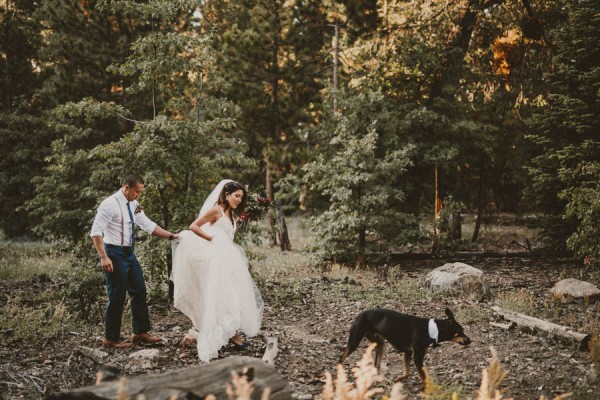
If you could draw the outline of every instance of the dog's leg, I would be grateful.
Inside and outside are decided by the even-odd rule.
[[[424,360],[426,352],[427,351],[416,351],[414,354],[414,363],[422,383],[423,387],[424,388],[425,388],[426,382],[426,377],[424,369],[423,371]]]
[[[343,364],[346,358],[351,354],[358,348],[361,341],[365,335],[367,330],[366,325],[364,313],[359,315],[352,325],[350,329],[347,345],[344,349],[339,359],[338,363]]]
[[[410,368],[410,362],[412,357],[412,353],[410,352],[403,352],[404,372],[402,376],[397,377],[394,381],[395,383],[401,381],[405,380],[408,377]]]
[[[338,364],[343,364],[346,358],[350,355],[350,351],[349,351],[348,347],[345,347],[338,361]]]
[[[385,340],[382,335],[376,334],[374,334],[369,336],[369,340],[376,343],[377,345],[375,351],[375,367],[377,368],[378,372],[380,372],[380,368],[385,348]]]

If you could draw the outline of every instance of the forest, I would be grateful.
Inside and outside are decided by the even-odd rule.
[[[416,290],[424,271],[440,261],[458,261],[459,255],[517,252],[524,258],[502,258],[498,270],[487,257],[477,266],[490,273],[505,302],[523,299],[531,311],[563,325],[583,317],[586,331],[600,330],[596,307],[558,311],[545,303],[534,305],[551,280],[573,276],[600,285],[600,243],[600,1],[589,0],[4,0],[0,5],[0,279],[0,337],[5,357],[12,343],[27,343],[27,319],[45,320],[60,311],[65,319],[42,335],[46,343],[64,336],[74,321],[85,321],[85,329],[98,333],[104,290],[89,234],[97,207],[128,172],[142,175],[146,184],[140,202],[154,221],[174,232],[187,229],[216,182],[228,177],[246,185],[260,220],[250,220],[235,238],[247,250],[258,285],[272,307],[265,317],[272,332],[297,323],[275,315],[296,309],[301,320],[334,305],[357,313],[362,306],[401,307],[383,293],[418,302],[405,309],[424,315],[434,312],[419,302],[432,301],[439,316],[447,301]],[[164,334],[185,319],[170,321],[168,277],[172,248],[158,237],[142,236],[137,247]],[[28,398],[46,391],[18,388],[12,356],[1,362],[0,389]],[[50,380],[47,388],[54,391],[90,384],[91,363],[76,371],[68,364],[70,378]],[[302,368],[293,366],[290,343],[283,373],[295,393],[319,393],[319,389],[302,389]],[[575,390],[581,384],[570,380],[563,391],[528,390],[534,385],[516,381],[513,395],[531,399]],[[317,327],[342,340],[351,315]],[[460,315],[477,324],[490,316],[459,301]],[[319,359],[325,369],[335,371],[333,351]],[[514,233],[500,239],[489,232],[500,225]],[[39,310],[26,295],[31,289],[47,307]],[[478,380],[482,356],[472,351],[477,374],[465,380]],[[302,293],[316,296],[303,307]],[[532,283],[529,294],[516,278]],[[193,364],[192,355],[175,366]],[[417,393],[417,380],[406,387]],[[23,311],[22,320],[9,315]],[[377,287],[382,297],[368,290]],[[336,297],[325,299],[330,289]]]

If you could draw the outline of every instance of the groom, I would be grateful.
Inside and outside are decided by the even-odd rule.
[[[176,239],[178,235],[165,230],[149,219],[144,213],[137,200],[144,187],[144,182],[140,176],[133,174],[128,174],[123,180],[121,188],[115,193],[102,201],[97,211],[90,234],[94,245],[100,257],[100,262],[104,271],[108,297],[105,319],[105,338],[101,344],[105,347],[124,348],[129,347],[138,342],[153,343],[161,342],[161,338],[149,336],[150,324],[146,296],[146,287],[141,267],[134,253],[135,241],[135,228],[136,224],[146,232],[163,238]],[[133,328],[132,343],[122,342],[120,336],[122,315],[126,298],[126,292],[130,295]]]

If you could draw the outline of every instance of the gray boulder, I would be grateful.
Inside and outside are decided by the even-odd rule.
[[[600,291],[594,284],[572,278],[567,278],[556,283],[554,287],[550,289],[550,295],[561,302],[566,303],[581,301],[590,302],[600,300]]]
[[[484,272],[464,263],[457,262],[455,263],[447,263],[442,266],[435,269],[428,274],[425,281],[426,286],[431,290],[435,292],[450,292],[454,294],[471,298],[476,298],[489,297],[490,293],[490,286]]]
[[[151,369],[158,367],[159,359],[159,349],[143,349],[135,352],[129,355],[129,365],[132,371],[137,371]]]

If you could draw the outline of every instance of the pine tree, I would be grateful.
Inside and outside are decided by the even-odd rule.
[[[353,262],[357,265],[361,264],[366,253],[387,252],[404,244],[417,236],[415,220],[411,215],[402,212],[405,195],[406,169],[411,164],[410,157],[413,145],[399,145],[394,122],[398,117],[398,111],[378,92],[357,93],[338,103],[342,112],[331,115],[319,129],[320,145],[316,160],[304,166],[304,181],[314,196],[321,197],[327,206],[323,213],[314,217],[310,222],[317,238],[317,251],[323,258],[340,262]]]
[[[38,180],[37,196],[29,205],[32,212],[42,214],[45,222],[38,226],[39,231],[77,241],[89,227],[95,203],[103,196],[98,194],[113,188],[123,174],[133,171],[147,178],[146,198],[156,207],[157,222],[164,226],[188,223],[193,217],[197,200],[205,194],[213,180],[220,179],[225,165],[249,165],[249,161],[240,152],[246,148],[231,136],[239,109],[219,95],[226,83],[216,74],[215,59],[210,38],[199,34],[192,24],[178,28],[183,16],[190,21],[194,2],[187,1],[140,4],[126,1],[100,2],[100,10],[116,20],[121,13],[136,17],[137,39],[132,43],[129,56],[109,67],[108,71],[124,78],[129,84],[125,86],[123,96],[135,100],[122,103],[134,105],[132,109],[98,99],[88,98],[76,103],[67,103],[55,109],[56,128],[62,131],[62,138],[53,144],[53,153],[45,175]],[[77,201],[70,201],[64,193],[71,190]],[[149,110],[145,119],[138,111]]]
[[[19,0],[2,2],[0,6],[0,229],[9,237],[31,235],[30,229],[36,222],[23,208],[23,203],[33,195],[32,178],[41,171],[44,164],[44,157],[49,154],[49,145],[53,137],[46,127],[40,111],[32,99],[41,82],[39,70],[39,61],[37,57],[41,41],[39,21],[34,18],[37,3]]]
[[[600,141],[598,137],[598,127],[600,123],[600,103],[597,98],[600,91],[600,50],[596,44],[600,27],[600,4],[592,0],[584,0],[565,4],[566,24],[551,32],[556,44],[553,71],[546,75],[548,92],[539,102],[540,108],[528,121],[532,133],[530,137],[537,149],[537,156],[532,159],[529,170],[532,183],[529,192],[531,198],[544,214],[542,226],[548,245],[555,249],[563,249],[568,245],[580,258],[589,257],[597,264],[600,247],[597,220],[600,209],[599,203],[600,187],[598,178],[600,169]]]

